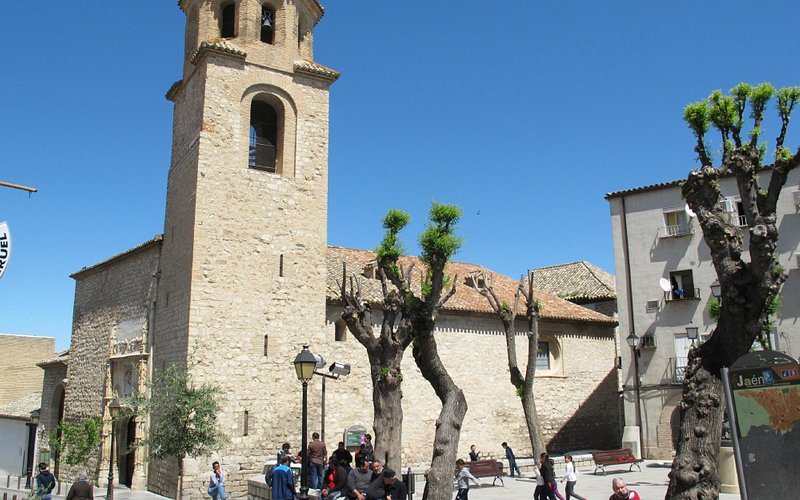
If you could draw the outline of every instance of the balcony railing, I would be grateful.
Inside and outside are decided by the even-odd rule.
[[[693,289],[687,289],[683,290],[681,289],[670,291],[664,293],[664,298],[665,302],[673,302],[687,300],[700,300],[700,288],[695,288]]]
[[[688,358],[684,357],[674,357],[676,358],[671,358],[670,362],[672,369],[672,379],[673,383],[682,383],[686,377],[686,373],[688,362]]]
[[[686,223],[684,224],[675,225],[669,226],[663,226],[659,228],[659,237],[663,238],[670,237],[676,237],[686,235],[690,235],[694,233],[691,223]]]

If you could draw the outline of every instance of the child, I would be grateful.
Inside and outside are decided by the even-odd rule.
[[[479,482],[469,471],[465,466],[465,461],[462,459],[458,459],[456,463],[456,472],[455,477],[457,484],[458,491],[455,500],[468,500],[469,480],[473,481],[478,488],[482,485]]]
[[[574,489],[577,479],[577,472],[574,466],[572,455],[567,454],[565,457],[565,466],[564,475],[562,479],[562,482],[566,480],[566,500],[569,500],[570,497],[574,497],[580,500],[586,500],[585,498],[575,493]]]

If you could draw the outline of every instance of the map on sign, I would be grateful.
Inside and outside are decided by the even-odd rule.
[[[800,449],[800,367],[794,359],[773,351],[748,353],[730,367],[729,377],[734,412],[746,489],[749,499],[774,498],[796,498],[800,485],[800,461],[797,456]]]
[[[800,420],[800,386],[794,386],[775,388],[761,388],[736,391],[735,396],[739,428],[741,437],[747,437],[752,428],[762,428],[776,433],[785,434],[792,431]]]

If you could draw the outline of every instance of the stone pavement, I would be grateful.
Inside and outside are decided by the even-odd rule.
[[[658,461],[646,461],[641,464],[641,473],[634,467],[633,471],[628,472],[628,466],[608,467],[608,471],[605,476],[599,473],[595,477],[593,468],[579,467],[578,481],[575,489],[576,493],[590,500],[606,500],[612,493],[611,482],[614,477],[622,477],[629,488],[637,491],[643,500],[664,499],[667,489],[670,463]],[[505,486],[491,486],[491,479],[482,478],[482,482],[485,486],[478,488],[471,486],[469,494],[470,500],[508,499],[509,500],[520,499],[531,500],[535,486],[535,481],[530,474],[523,473],[522,477],[513,479],[509,477],[504,478]],[[421,499],[424,487],[424,482],[417,482],[415,499]],[[732,500],[741,498],[738,494],[721,494],[719,498],[723,500]],[[559,482],[559,490],[563,495],[565,484]],[[562,469],[557,466],[556,473],[560,474]]]

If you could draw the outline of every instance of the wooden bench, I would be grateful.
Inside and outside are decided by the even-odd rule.
[[[641,471],[639,464],[643,460],[635,457],[630,449],[619,449],[616,450],[592,451],[592,456],[596,466],[594,473],[596,476],[598,469],[601,470],[605,476],[605,467],[608,466],[630,464],[629,471],[632,471],[633,466],[635,466]]]
[[[502,485],[504,486],[503,477],[508,474],[502,470],[502,463],[492,459],[485,459],[487,460],[470,461],[466,462],[465,466],[473,476],[477,478],[488,477],[493,477],[492,485],[495,485],[496,480],[500,480]]]

